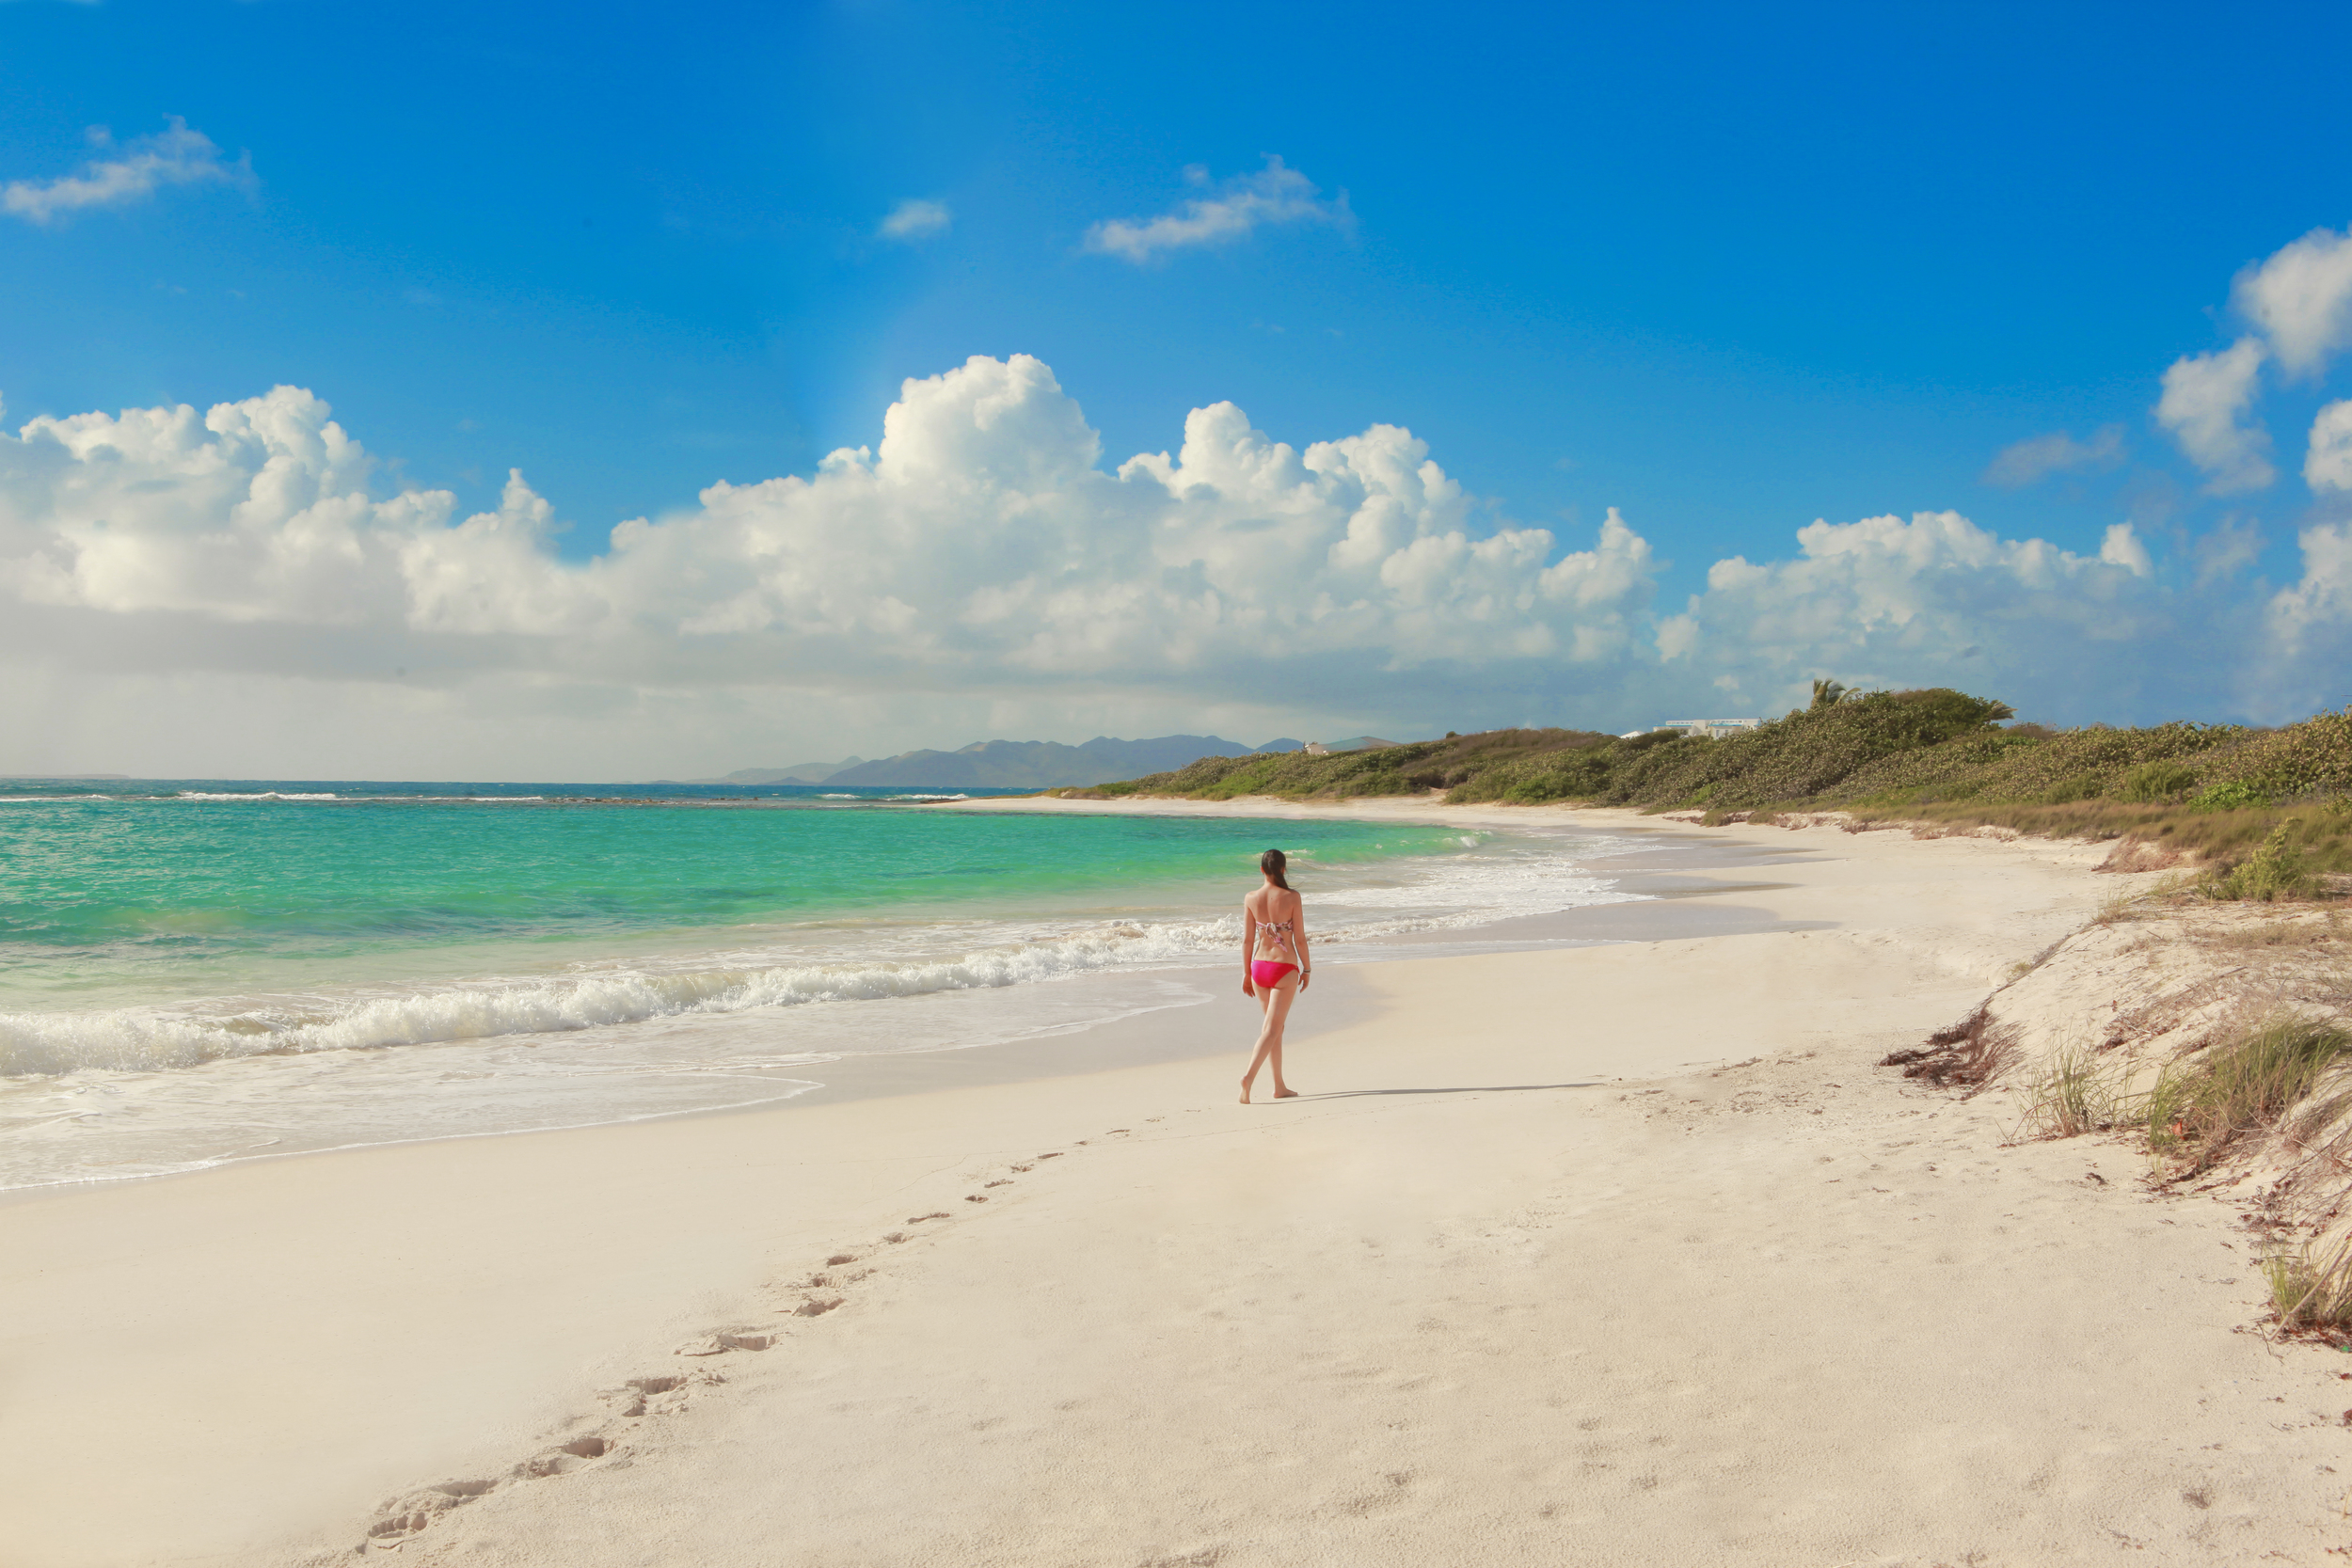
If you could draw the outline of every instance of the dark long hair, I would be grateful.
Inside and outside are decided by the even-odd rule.
[[[1286,891],[1292,891],[1285,878],[1286,857],[1280,849],[1269,849],[1263,854],[1259,863],[1261,871],[1273,881],[1275,885]]]

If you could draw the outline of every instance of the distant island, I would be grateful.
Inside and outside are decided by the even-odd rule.
[[[835,773],[861,763],[865,759],[852,755],[836,762],[814,762],[795,764],[782,768],[750,768],[738,770],[718,778],[680,781],[693,784],[759,785],[785,784],[816,784],[824,783]]]
[[[1212,736],[1180,735],[1131,740],[1101,736],[1079,746],[1041,741],[985,740],[954,751],[916,750],[871,762],[852,755],[837,763],[811,762],[772,768],[744,768],[717,778],[650,782],[755,786],[780,784],[834,785],[849,788],[1014,788],[1087,787],[1107,782],[1179,768],[1205,757],[1240,757],[1307,751],[1307,743],[1284,736],[1255,747]],[[1332,742],[1327,751],[1353,750],[1353,742]]]

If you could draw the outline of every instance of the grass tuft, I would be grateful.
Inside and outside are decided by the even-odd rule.
[[[2352,1047],[2352,1037],[2341,1025],[2282,1015],[2264,1022],[2240,1040],[2210,1048],[2199,1061],[2168,1068],[2147,1097],[2144,1109],[2149,1145],[2155,1155],[2181,1160],[2189,1175],[2210,1168],[2248,1134],[2274,1128],[2295,1105],[2311,1096]]]
[[[2274,1253],[2261,1263],[2280,1324],[2289,1330],[2321,1330],[2352,1328],[2352,1242],[2343,1242],[2324,1250],[2309,1244],[2296,1250]]]
[[[2037,1138],[2067,1138],[2115,1127],[2128,1119],[2125,1100],[2100,1067],[2094,1053],[2079,1050],[2062,1051],[2049,1068],[2028,1085],[2025,1129]]]

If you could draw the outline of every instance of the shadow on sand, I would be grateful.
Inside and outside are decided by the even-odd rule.
[[[1607,1086],[1607,1081],[1595,1080],[1582,1082],[1543,1085],[1473,1085],[1448,1087],[1407,1087],[1359,1089],[1298,1094],[1293,1097],[1303,1101],[1372,1096],[1469,1094],[1591,1088]]]

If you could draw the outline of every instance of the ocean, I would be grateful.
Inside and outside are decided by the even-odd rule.
[[[263,781],[0,782],[0,1190],[172,1174],[241,1159],[383,1143],[597,1124],[788,1100],[822,1085],[824,1064],[865,1053],[980,1049],[1204,1000],[1238,960],[1237,907],[1264,847],[1288,852],[1321,963],[1394,953],[1398,941],[1464,935],[1499,920],[1628,897],[1581,863],[1626,845],[1566,828],[1511,831],[1326,818],[1046,815],[922,809],[943,797],[906,790]]]

